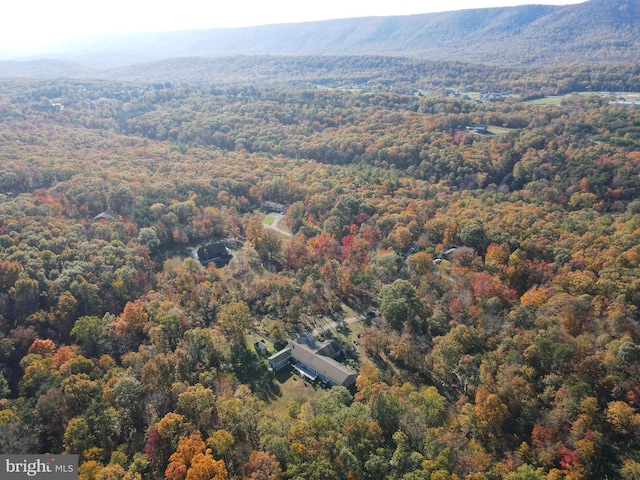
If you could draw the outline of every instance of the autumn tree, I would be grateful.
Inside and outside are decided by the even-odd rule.
[[[228,477],[228,473],[224,462],[220,460],[215,460],[209,455],[205,453],[196,453],[191,460],[191,465],[187,472],[185,480],[226,480]]]
[[[114,339],[116,344],[121,351],[129,351],[144,340],[146,334],[150,326],[148,320],[148,315],[142,304],[129,302],[126,305],[121,315],[113,323],[109,325],[109,333]]]
[[[200,433],[196,431],[188,437],[182,437],[179,442],[176,450],[171,456],[169,460],[169,464],[165,472],[165,479],[170,480],[224,480],[228,478],[228,474],[225,464],[220,460],[214,460],[206,451],[206,444],[202,439]]]
[[[283,478],[283,472],[279,463],[275,457],[275,455],[259,451],[252,451],[246,464],[243,469],[243,480],[281,480]]]
[[[176,412],[192,422],[196,426],[202,429],[208,429],[211,421],[215,413],[215,409],[216,401],[215,396],[212,390],[203,386],[201,383],[187,388],[183,393],[179,394],[176,406]]]
[[[218,323],[220,327],[234,345],[245,347],[245,334],[251,322],[251,315],[248,305],[243,301],[236,301],[223,305],[218,313]]]

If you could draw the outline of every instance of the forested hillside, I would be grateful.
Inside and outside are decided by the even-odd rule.
[[[583,67],[573,70],[486,71],[456,63],[459,92],[419,74],[360,85],[254,84],[150,84],[87,80],[13,80],[0,83],[0,453],[78,453],[82,480],[329,479],[483,480],[640,478],[640,198],[640,112],[634,95],[591,93],[599,81],[635,89],[638,67]],[[352,389],[326,386],[268,370],[267,361],[253,343],[263,338],[271,354],[314,327],[336,321],[320,336],[339,340],[345,362],[360,373]],[[190,255],[195,248],[228,238],[234,258],[225,266],[203,266]],[[276,230],[259,207],[264,200],[289,206]],[[547,106],[523,101],[548,94],[568,94]]]
[[[640,61],[640,10],[637,0],[590,0],[579,4],[559,6],[538,5],[498,8],[485,8],[407,16],[369,17],[236,28],[170,32],[105,35],[82,39],[51,51],[40,52],[37,58],[52,58],[69,60],[81,64],[104,68],[115,67],[182,57],[223,57],[241,55],[275,55],[298,56],[323,55],[379,55],[512,66],[627,63]]]

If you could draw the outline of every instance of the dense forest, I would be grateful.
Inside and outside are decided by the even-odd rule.
[[[79,453],[82,480],[336,479],[531,480],[640,478],[640,118],[637,95],[597,93],[595,78],[612,82],[606,90],[633,90],[640,81],[638,66],[535,70],[509,76],[507,70],[448,64],[462,91],[430,87],[423,75],[350,85],[163,83],[149,84],[93,80],[4,80],[0,86],[0,453]],[[359,371],[354,387],[329,387],[290,375],[273,374],[254,342],[263,338],[271,354],[319,325],[331,324],[318,335],[341,343],[344,362]],[[227,265],[201,265],[191,254],[197,247],[226,239],[234,257]],[[260,209],[262,201],[280,202],[288,207],[276,229]],[[546,103],[530,100],[549,94],[565,96]]]
[[[146,86],[151,83],[157,88],[166,84],[189,85],[210,90],[211,86],[236,88],[240,85],[257,85],[280,88],[285,85],[298,89],[333,88],[355,88],[372,92],[390,91],[405,94],[414,94],[441,89],[465,89],[481,92],[506,92],[524,96],[547,95],[560,95],[573,92],[640,92],[640,68],[636,62],[599,65],[588,64],[529,68],[503,65],[495,66],[448,61],[439,61],[410,57],[392,57],[377,55],[341,56],[318,55],[314,56],[242,55],[244,56],[167,58],[153,62],[129,65],[111,69],[97,69],[59,60],[0,61],[0,77],[9,83],[15,78],[59,78],[76,79],[75,83],[64,82],[54,87],[55,82],[41,92],[44,97],[53,98],[67,96],[70,85],[76,85],[77,89],[90,80],[102,79],[120,85],[121,90],[109,86],[110,95],[122,100],[130,100],[131,94],[143,90],[140,85],[124,87],[121,81],[136,82]]]

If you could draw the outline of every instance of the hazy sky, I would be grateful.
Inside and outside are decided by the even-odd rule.
[[[155,0],[112,0],[108,2],[93,2],[85,0],[9,0],[4,3],[0,15],[0,52],[21,51],[46,48],[68,40],[104,33],[115,33],[177,30],[207,28],[223,28],[367,16],[403,15],[463,9],[531,4],[570,4],[581,3],[586,0],[399,0],[392,1],[372,0],[198,0],[181,0],[171,3]]]

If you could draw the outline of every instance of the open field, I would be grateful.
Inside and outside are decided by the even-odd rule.
[[[263,224],[267,226],[272,226],[279,214],[277,213],[271,213],[267,215],[266,215],[263,220]]]
[[[322,393],[325,389],[309,382],[293,374],[287,369],[276,374],[276,380],[280,387],[281,391],[281,396],[271,404],[273,409],[283,411],[287,411],[288,405],[292,403],[297,403],[301,404]]]
[[[556,106],[561,105],[568,96],[575,95],[596,95],[608,98],[613,102],[620,103],[629,102],[631,103],[640,102],[640,93],[636,92],[574,92],[566,95],[552,96],[522,102],[528,105],[541,106]]]
[[[502,127],[498,126],[490,125],[488,127],[488,131],[490,134],[497,135],[503,135],[516,129]]]
[[[565,96],[551,96],[522,102],[528,105],[543,106],[556,106],[561,105],[563,100],[564,100]]]

